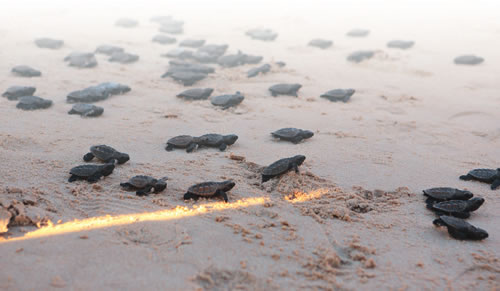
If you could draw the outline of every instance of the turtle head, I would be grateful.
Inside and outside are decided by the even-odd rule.
[[[465,200],[469,200],[470,199],[474,196],[472,192],[466,190],[462,190],[462,196]]]
[[[300,165],[305,161],[306,157],[303,155],[297,155],[292,158],[294,162],[298,165]]]
[[[160,178],[162,179],[157,180],[153,187],[154,187],[155,192],[160,192],[166,189],[167,185],[166,181],[168,178],[166,177]]]
[[[302,132],[302,136],[307,139],[308,138],[310,138],[315,134],[311,131],[307,130],[303,130]]]
[[[484,203],[485,199],[481,197],[476,197],[467,201],[468,205],[468,211],[474,211],[476,210]]]
[[[128,154],[124,153],[120,153],[117,157],[118,164],[122,164],[130,160],[130,158]]]
[[[489,236],[487,232],[485,230],[478,228],[476,228],[474,232],[474,239],[479,240],[481,240],[487,238]]]
[[[113,171],[115,167],[116,161],[115,159],[114,159],[109,162],[111,163],[108,163],[103,166],[102,173],[105,177],[106,176],[110,175]]]
[[[230,180],[226,180],[228,181],[221,182],[223,183],[223,187],[222,191],[226,192],[229,191],[236,185],[234,181]]]
[[[238,136],[233,134],[229,134],[231,135],[226,135],[222,138],[224,138],[224,142],[228,145],[231,145],[235,143],[238,138]]]

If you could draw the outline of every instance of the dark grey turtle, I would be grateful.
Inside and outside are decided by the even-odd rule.
[[[197,148],[198,146],[198,139],[199,138],[188,135],[182,135],[171,138],[167,142],[166,151],[171,151],[175,149],[175,148],[186,149],[186,152],[191,152]]]
[[[187,100],[206,100],[211,95],[214,90],[215,89],[209,88],[192,88],[194,89],[189,89],[184,91],[177,95],[177,97],[179,97],[183,98]]]
[[[114,54],[115,53],[119,53],[124,52],[124,49],[120,47],[111,45],[101,45],[96,48],[95,53],[102,54],[110,56]]]
[[[270,71],[271,67],[269,64],[264,64],[264,65],[254,68],[250,69],[247,73],[248,78],[251,78],[257,76],[260,72],[260,74],[264,74]]]
[[[247,56],[240,51],[236,54],[224,55],[218,58],[217,62],[220,66],[225,67],[234,67],[239,66],[245,64],[245,56]]]
[[[36,88],[35,87],[27,86],[11,86],[1,95],[9,100],[14,101],[12,100],[17,100],[21,97],[28,96],[32,96],[36,90]]]
[[[204,45],[205,44],[205,40],[201,39],[185,39],[179,43],[179,46],[184,47],[198,48]]]
[[[55,39],[47,38],[39,38],[35,40],[35,44],[40,48],[57,49],[61,48],[63,46],[64,42],[65,41]]]
[[[484,198],[479,197],[475,197],[469,200],[452,200],[440,202],[433,204],[427,204],[427,208],[435,212],[439,215],[449,215],[465,219],[466,218],[470,217],[470,213],[478,209],[484,202]]]
[[[152,40],[152,42],[155,42],[164,45],[173,44],[177,42],[176,38],[161,34],[157,34],[159,35],[154,36]]]
[[[78,103],[74,105],[73,105],[72,109],[67,113],[71,115],[74,114],[80,115],[83,117],[97,117],[103,114],[104,108],[94,105],[90,104]]]
[[[352,37],[366,37],[370,32],[369,30],[365,29],[354,29],[350,31],[345,35]]]
[[[296,174],[299,172],[298,167],[305,161],[306,157],[302,155],[297,155],[295,156],[281,159],[273,163],[264,169],[262,173],[262,183],[263,183],[273,178],[284,174],[291,170],[295,170]]]
[[[81,68],[91,68],[97,66],[97,61],[94,55],[94,53],[78,52],[73,52],[64,58],[64,61],[67,61],[69,66]]]
[[[126,64],[133,63],[139,60],[139,56],[137,55],[124,52],[114,52],[108,60],[110,62],[117,62],[122,64]]]
[[[214,106],[218,106],[223,108],[224,109],[225,109],[239,105],[244,99],[245,97],[238,91],[234,94],[228,94],[216,96],[211,97],[211,102]]]
[[[41,72],[31,67],[23,65],[18,65],[20,66],[16,66],[11,69],[11,72],[19,76],[26,77],[36,77],[41,76]]]
[[[201,47],[197,49],[195,53],[192,56],[193,59],[201,63],[216,63],[221,56],[224,55],[228,47],[228,45],[221,45],[209,44]]]
[[[129,86],[114,82],[106,82],[93,86],[80,90],[71,92],[67,96],[67,103],[91,103],[107,99],[109,96],[122,94],[130,91],[131,89]]]
[[[154,178],[150,176],[138,175],[131,178],[125,183],[120,183],[120,186],[124,188],[128,191],[136,191],[136,196],[145,196],[149,194],[153,188],[154,189],[154,193],[158,193],[163,191],[166,189],[167,185],[166,181],[169,179],[166,177],[159,179]]]
[[[456,64],[463,65],[476,65],[482,63],[484,60],[484,58],[473,55],[463,55],[458,57],[457,56],[454,60],[455,65]]]
[[[348,102],[353,94],[355,93],[355,89],[335,89],[327,92],[319,96],[321,97],[329,100],[333,102],[341,101],[342,102]]]
[[[215,197],[219,196],[223,198],[225,202],[228,202],[227,192],[231,190],[235,185],[234,181],[228,180],[221,182],[206,182],[197,184],[190,187],[184,195],[184,200],[188,200],[190,199],[197,200],[201,197]]]
[[[113,160],[109,163],[100,165],[95,164],[91,164],[81,165],[73,168],[69,171],[71,175],[67,182],[72,182],[78,180],[85,180],[91,183],[97,182],[101,177],[110,175],[113,171],[115,167],[115,160]]]
[[[423,195],[427,196],[426,203],[429,204],[434,204],[435,202],[439,202],[451,200],[467,200],[471,199],[474,195],[470,191],[447,187],[439,187],[433,188],[423,190]]]
[[[175,73],[180,72],[185,72],[200,73],[207,74],[214,73],[215,69],[212,67],[201,64],[196,64],[178,60],[173,60],[169,62],[170,66],[165,74],[162,75],[163,78],[168,77]]]
[[[281,68],[286,66],[286,63],[282,61],[279,61],[275,63],[277,66]]]
[[[357,51],[350,54],[347,58],[347,60],[353,62],[358,63],[369,59],[373,57],[375,53],[376,52],[368,50],[365,50],[361,51]]]
[[[396,40],[392,40],[387,43],[387,47],[392,48],[404,49],[408,49],[414,46],[415,42],[414,41]]]
[[[244,64],[256,64],[260,63],[263,59],[263,57],[261,56],[252,55],[244,54],[243,60]]]
[[[198,144],[200,148],[201,146],[208,147],[212,147],[217,148],[221,151],[223,151],[229,146],[234,144],[238,138],[238,136],[234,134],[227,135],[215,134],[207,134],[200,136],[198,139]]]
[[[311,138],[314,134],[312,131],[299,129],[295,128],[283,128],[271,133],[272,136],[281,140],[289,141],[295,144],[299,143],[300,142],[305,139]]]
[[[182,34],[183,32],[183,26],[181,25],[175,25],[171,24],[167,25],[163,24],[159,29],[160,32],[171,34]]]
[[[252,30],[248,30],[245,34],[253,39],[265,41],[273,41],[277,38],[278,34],[269,29],[250,29]]]
[[[130,158],[128,154],[120,152],[109,146],[105,145],[96,145],[90,147],[90,152],[84,155],[83,160],[87,162],[91,161],[95,157],[100,160],[104,162],[108,163],[113,160],[117,160],[118,164],[122,164],[130,160]]]
[[[272,96],[285,95],[293,96],[298,97],[297,92],[302,86],[302,85],[296,83],[294,84],[277,84],[270,87],[269,90],[271,92]]]
[[[116,26],[124,28],[130,28],[137,27],[139,22],[133,19],[127,18],[120,18],[122,19],[118,19],[115,23]]]
[[[161,55],[170,58],[175,58],[184,59],[191,58],[193,55],[193,51],[189,49],[183,48],[175,48],[165,53],[167,54]]]
[[[317,47],[322,49],[326,49],[332,46],[333,45],[333,41],[329,40],[321,39],[313,39],[307,44],[310,46]]]
[[[28,110],[45,109],[50,107],[54,103],[50,100],[44,99],[40,97],[34,96],[24,96],[20,98],[18,103],[17,103],[16,107],[23,110]]]
[[[458,177],[462,180],[475,180],[486,183],[491,184],[491,189],[494,190],[500,186],[500,168],[496,169],[477,169],[471,170],[468,174]]]
[[[447,226],[448,232],[453,238],[461,240],[482,240],[488,237],[488,233],[484,230],[480,228],[474,226],[462,219],[444,215],[433,221],[433,224],[437,226]]]
[[[195,72],[183,71],[179,71],[181,72],[176,72],[170,75],[171,78],[178,82],[183,84],[185,86],[190,86],[197,82],[206,78],[207,74]]]

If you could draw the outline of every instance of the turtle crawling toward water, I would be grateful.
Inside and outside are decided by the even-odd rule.
[[[458,65],[477,65],[483,62],[484,62],[484,58],[473,55],[461,55],[463,56],[459,56],[454,59],[454,63]]]
[[[198,146],[213,147],[217,148],[221,151],[224,151],[227,147],[228,146],[234,144],[238,138],[238,136],[233,134],[228,135],[214,134],[207,134],[200,136],[198,139]]]
[[[108,163],[113,160],[117,160],[118,164],[122,164],[126,162],[130,159],[129,155],[125,153],[122,153],[109,146],[105,145],[96,145],[90,147],[90,152],[84,155],[83,159],[87,162],[91,161],[95,157],[102,161]]]
[[[423,194],[428,197],[425,202],[428,204],[433,204],[437,202],[452,200],[467,200],[471,199],[474,195],[470,191],[447,187],[438,187],[436,188],[432,188],[423,190]]]
[[[41,76],[41,72],[40,71],[28,66],[24,65],[20,65],[12,68],[11,71],[13,74],[24,77],[34,77]]]
[[[198,146],[198,142],[199,138],[191,136],[192,135],[181,135],[172,138],[167,141],[166,151],[171,151],[175,149],[175,148],[186,149],[186,152],[191,152],[197,148]]]
[[[183,98],[186,100],[206,100],[211,95],[214,90],[213,88],[192,88],[194,89],[189,89],[182,92],[177,95],[177,97]]]
[[[196,200],[202,197],[214,197],[219,196],[223,198],[225,202],[228,202],[227,192],[231,190],[235,186],[235,182],[230,180],[220,182],[207,182],[201,183],[191,186],[188,190],[184,195],[184,200],[188,200],[191,199]]]
[[[220,107],[222,107],[222,109],[227,109],[238,105],[243,101],[245,97],[238,91],[234,94],[228,94],[216,96],[212,96],[211,101],[212,105]]]
[[[328,100],[334,102],[340,101],[345,103],[346,102],[350,100],[351,96],[355,93],[355,89],[336,89],[328,91],[327,92],[319,96]]]
[[[263,183],[273,178],[284,174],[293,169],[297,173],[299,172],[298,167],[305,161],[306,157],[303,155],[297,155],[292,157],[288,158],[281,159],[273,163],[264,169],[262,173],[262,183]]]
[[[312,131],[299,129],[295,128],[283,128],[271,133],[272,136],[281,140],[289,141],[295,144],[299,143],[300,142],[305,139],[311,138],[314,134]]]
[[[136,196],[145,196],[149,194],[153,188],[154,189],[154,193],[158,193],[166,189],[167,185],[166,181],[169,178],[165,177],[160,179],[156,179],[150,176],[138,175],[131,178],[125,183],[120,183],[120,186],[124,188],[128,191],[136,191]]]
[[[36,96],[24,96],[20,98],[18,104],[17,102],[16,108],[24,110],[28,110],[45,109],[51,107],[53,103],[51,100],[46,99]]]
[[[95,117],[100,116],[104,112],[104,108],[94,105],[90,104],[78,103],[74,105],[73,105],[72,109],[67,113],[71,115],[74,114],[80,115],[83,117]]]
[[[269,90],[274,97],[278,96],[279,95],[286,95],[298,97],[297,92],[302,86],[303,85],[297,84],[277,84],[270,87]]]
[[[484,202],[484,198],[476,197],[469,200],[453,200],[440,202],[433,204],[427,204],[427,208],[435,212],[439,215],[449,215],[461,218],[466,218],[470,217],[470,213],[478,209]]]
[[[36,88],[35,87],[27,86],[11,86],[1,95],[9,100],[17,100],[22,97],[27,96],[32,96],[36,90]]]
[[[67,182],[72,182],[78,180],[85,180],[91,183],[97,182],[101,177],[110,175],[113,171],[115,167],[116,160],[112,160],[108,163],[103,165],[91,164],[81,165],[73,168],[69,171],[71,175]]]
[[[488,237],[488,233],[484,230],[480,228],[474,226],[462,219],[450,216],[444,215],[433,221],[433,224],[437,226],[447,226],[448,232],[453,238],[461,240],[482,240]]]
[[[466,180],[467,181],[471,180],[475,180],[486,183],[491,184],[491,189],[494,190],[500,186],[500,168],[496,169],[477,169],[471,170],[468,174],[458,177],[462,180]]]

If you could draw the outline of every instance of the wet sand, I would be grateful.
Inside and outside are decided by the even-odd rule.
[[[27,112],[15,109],[15,102],[0,98],[0,163],[0,203],[25,200],[27,217],[47,218],[57,226],[36,226],[15,226],[0,238],[0,288],[8,290],[91,289],[229,290],[239,288],[251,290],[288,289],[448,289],[495,290],[500,287],[499,191],[491,191],[486,184],[460,181],[457,177],[476,167],[499,168],[500,55],[499,50],[500,23],[494,12],[497,5],[487,1],[475,6],[445,0],[437,5],[393,1],[326,4],[323,0],[309,4],[277,1],[270,4],[262,1],[253,4],[201,3],[161,6],[151,3],[131,5],[87,3],[16,4],[0,11],[0,92],[12,85],[29,85],[37,87],[35,95],[55,101],[50,109]],[[176,46],[151,43],[152,37],[158,33],[158,25],[149,21],[152,16],[166,14],[185,21],[185,32],[176,39],[202,38],[213,44],[229,43],[228,53],[244,52],[265,57],[263,63],[283,61],[288,65],[248,80],[246,73],[253,65],[230,68],[216,67],[216,72],[193,86],[215,88],[213,96],[241,91],[246,99],[236,109],[218,110],[207,101],[188,102],[174,97],[186,87],[160,76],[168,69],[168,59],[160,56]],[[439,186],[466,188],[487,201],[468,221],[488,231],[491,236],[482,242],[457,241],[431,224],[436,215],[426,210],[421,190]],[[107,144],[131,155],[131,160],[94,185],[83,182],[67,183],[69,169],[83,163],[82,157],[93,144]],[[72,105],[65,103],[67,93],[111,80],[131,86],[132,91],[95,104],[106,109],[100,118],[85,118],[67,114]],[[238,141],[224,152],[204,148],[193,153],[164,151],[166,139],[181,134],[199,135],[212,132],[239,135]],[[97,55],[98,67],[76,70],[61,60],[72,51],[92,51],[101,44],[117,45],[141,57],[137,63],[125,65],[107,62],[107,56]],[[181,198],[188,187],[201,181],[233,179],[237,186],[229,193],[230,205],[217,200],[186,202]],[[166,192],[141,198],[122,190],[118,184],[137,174],[170,178]],[[261,187],[259,170],[278,159],[302,153],[307,158],[299,174],[290,173]],[[285,126],[313,130],[316,136],[297,145],[273,140],[269,133]],[[303,84],[298,98],[269,95],[268,87],[280,82]],[[353,88],[357,90],[349,103],[332,103],[318,96],[334,88]],[[253,41],[245,35],[245,31],[257,27],[271,28],[280,34],[274,42]],[[12,66],[26,64],[42,71],[41,78],[22,78],[9,74]],[[485,58],[485,62],[477,66],[456,66],[452,58],[471,52]],[[39,37],[63,38],[65,45],[59,50],[40,49],[32,42]],[[351,52],[364,49],[378,50],[374,58],[356,65],[345,60]],[[408,50],[389,49],[384,45],[392,39],[415,40],[415,46]],[[333,39],[333,47],[323,50],[307,46],[311,38]],[[130,17],[139,21],[139,27],[126,29],[113,26],[120,17]],[[365,28],[371,31],[366,38],[351,38],[344,35],[353,28]],[[230,153],[245,157],[245,161],[230,160]]]

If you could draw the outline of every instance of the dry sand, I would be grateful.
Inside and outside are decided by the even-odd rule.
[[[500,24],[495,1],[382,1],[306,1],[192,2],[158,4],[152,1],[133,4],[97,1],[27,1],[4,5],[0,12],[0,91],[12,85],[36,85],[36,95],[55,101],[51,109],[28,112],[15,109],[15,102],[0,99],[0,202],[5,205],[17,200],[18,224],[0,238],[0,290],[102,290],[106,289],[155,290],[309,289],[404,290],[498,290],[500,285],[500,191],[491,191],[486,184],[460,181],[457,177],[475,167],[500,167],[499,147],[500,75]],[[151,42],[158,29],[148,18],[165,14],[185,21],[185,34],[176,38],[199,37],[216,44],[229,43],[228,53],[243,52],[264,56],[264,62],[286,61],[287,67],[247,80],[248,65],[230,69],[216,68],[216,73],[194,86],[215,88],[214,95],[241,91],[247,97],[237,109],[222,111],[205,102],[185,102],[174,96],[186,88],[160,76],[166,71],[168,60],[159,56],[177,45],[162,46]],[[489,231],[490,237],[481,242],[457,241],[431,224],[435,216],[425,209],[421,190],[438,186],[465,188],[487,199],[485,205],[470,218],[470,222]],[[121,166],[110,176],[93,185],[83,182],[67,183],[68,173],[93,144],[107,144],[130,154],[131,161]],[[72,107],[64,101],[67,93],[106,81],[114,81],[130,85],[132,92],[97,103],[105,108],[104,116],[88,120],[66,113]],[[189,154],[182,151],[165,152],[165,140],[179,134],[199,135],[210,132],[239,134],[239,140],[225,152],[208,149]],[[137,63],[126,65],[109,63],[103,55],[97,55],[99,65],[91,69],[70,68],[61,60],[72,51],[92,51],[100,44],[114,44],[141,56]],[[237,185],[229,194],[230,205],[217,201],[184,202],[181,196],[192,183],[233,178]],[[160,194],[142,198],[121,190],[118,184],[137,174],[169,177],[168,190]],[[261,187],[258,169],[280,158],[297,154],[308,156],[300,174],[290,173]],[[315,131],[315,137],[297,145],[271,140],[270,131],[291,126]],[[298,97],[271,97],[266,88],[280,82],[297,82],[303,85]],[[356,88],[357,92],[348,104],[333,103],[318,97],[333,88]],[[268,27],[280,33],[275,42],[254,41],[243,34],[253,27]],[[42,71],[42,78],[21,78],[9,74],[11,68],[24,63]],[[64,39],[65,46],[57,51],[37,48],[32,41],[40,36]],[[357,65],[346,61],[347,54],[360,49],[380,50],[373,59]],[[476,67],[453,65],[454,56],[471,52],[487,59]],[[417,41],[414,48],[404,51],[385,48],[386,41],[399,38]],[[332,48],[322,51],[305,45],[317,36],[335,41]],[[113,25],[120,16],[139,20],[138,28],[124,29]],[[367,38],[348,38],[345,33],[354,28],[368,28],[371,32]],[[244,161],[231,160],[230,153],[246,157]]]

